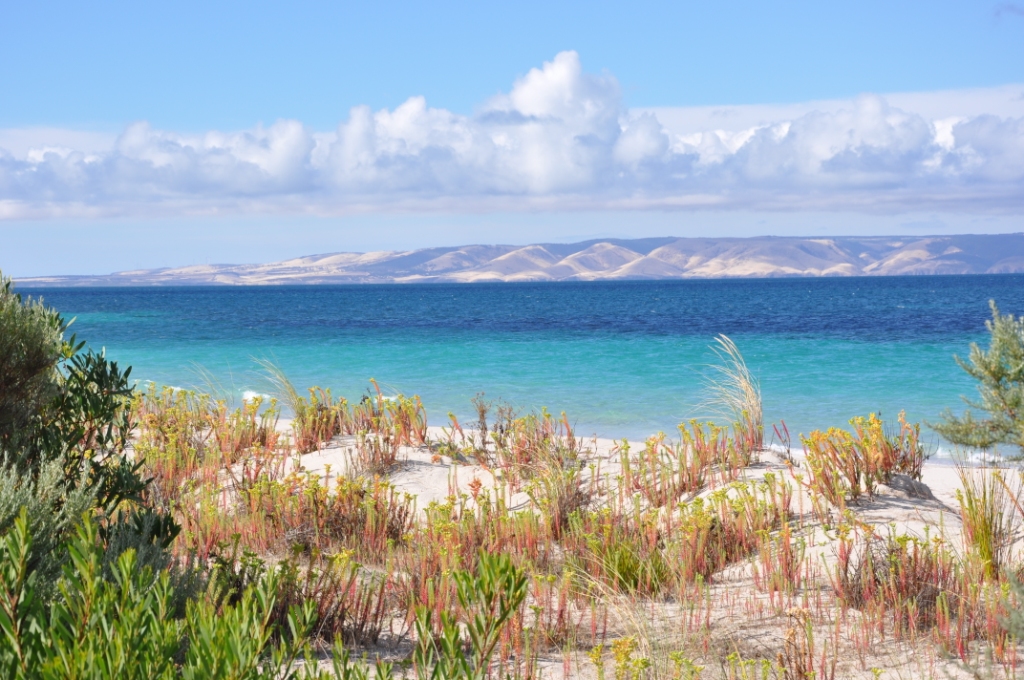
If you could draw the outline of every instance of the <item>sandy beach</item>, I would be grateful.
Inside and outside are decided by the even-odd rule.
[[[729,565],[711,578],[706,590],[694,589],[694,601],[678,597],[642,599],[608,591],[608,638],[635,637],[642,652],[653,657],[696,645],[704,648],[705,677],[755,677],[753,666],[744,670],[729,665],[728,657],[774,659],[792,650],[794,631],[817,638],[815,654],[836,656],[835,678],[916,678],[973,677],[963,664],[939,648],[933,635],[902,635],[883,624],[875,631],[859,611],[837,607],[829,588],[842,542],[838,510],[831,524],[815,517],[813,496],[806,484],[807,466],[798,453],[787,457],[782,450],[763,451],[733,479],[714,482],[684,500],[690,502],[774,477],[792,489],[793,541],[800,543],[802,586],[790,593],[767,592],[759,585],[757,555]],[[882,542],[887,536],[912,537],[926,544],[941,545],[962,559],[968,553],[957,495],[962,487],[959,469],[949,461],[925,462],[920,480],[896,474],[889,484],[878,484],[873,493],[848,504],[841,524]],[[428,506],[452,501],[470,513],[478,496],[501,495],[509,513],[538,511],[527,490],[509,487],[502,470],[493,469],[464,457],[455,459],[437,453],[436,447],[404,447],[400,462],[387,477],[396,490],[413,498],[420,518]],[[592,507],[614,504],[613,497],[621,491],[623,441],[598,439],[582,440],[581,470],[586,484],[597,490]],[[304,472],[320,476],[329,484],[350,469],[351,456],[357,445],[356,437],[335,437],[327,446],[295,460]],[[583,649],[565,649],[562,654],[548,653],[540,665],[544,677],[598,677],[596,667]],[[450,431],[432,426],[429,431],[431,441],[449,441]],[[467,428],[458,442],[463,445],[475,441],[476,434]],[[643,451],[645,442],[628,441],[631,451]],[[1013,554],[1020,552],[1020,535],[1015,533]],[[1019,489],[1011,474],[1006,478]]]

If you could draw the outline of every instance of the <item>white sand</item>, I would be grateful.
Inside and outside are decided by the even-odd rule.
[[[961,555],[964,550],[957,492],[962,484],[956,467],[946,462],[926,463],[920,483],[899,475],[890,486],[880,486],[874,495],[849,505],[858,521],[874,527],[879,536],[890,532],[933,538],[941,536],[949,547]],[[708,620],[726,648],[739,649],[745,654],[774,659],[785,631],[793,623],[754,587],[750,562],[735,565],[716,577],[709,589],[712,605]],[[443,502],[452,495],[469,494],[470,483],[479,479],[482,488],[495,488],[500,474],[468,460],[455,461],[428,447],[405,447],[400,453],[401,461],[388,477],[398,490],[413,496],[420,511],[432,502]],[[926,641],[897,643],[882,637],[869,659],[856,661],[846,653],[838,677],[874,678],[967,677],[957,663],[940,658],[939,651]],[[759,479],[769,472],[782,477],[794,487],[793,511],[806,519],[807,562],[818,583],[827,583],[824,573],[836,556],[836,533],[815,525],[810,498],[793,477],[800,473],[799,460],[792,466],[776,453],[763,452],[759,461],[742,472],[745,479]],[[620,635],[638,634],[669,639],[676,637],[674,621],[680,616],[679,605],[666,601],[648,605],[640,615],[628,614],[629,605],[619,615]],[[347,470],[356,441],[354,437],[338,437],[322,450],[301,456],[299,463],[305,471],[324,477],[329,483]],[[617,442],[609,439],[585,440],[587,475],[593,469],[613,481],[620,470]],[[573,653],[571,677],[594,677],[593,670],[582,651]],[[552,657],[543,664],[543,677],[562,677],[562,660]],[[529,498],[520,491],[507,500],[514,509],[530,508]],[[430,441],[444,440],[447,434],[440,428],[429,428]],[[643,442],[630,442],[632,451],[643,450]],[[870,667],[883,669],[882,675],[874,675]]]

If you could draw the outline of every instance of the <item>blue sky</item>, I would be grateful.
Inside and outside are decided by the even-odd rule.
[[[89,273],[210,261],[256,261],[319,252],[484,242],[520,242],[613,236],[959,232],[1024,230],[1024,4],[973,2],[755,3],[295,3],[7,3],[0,24],[0,219],[0,268],[10,274]]]

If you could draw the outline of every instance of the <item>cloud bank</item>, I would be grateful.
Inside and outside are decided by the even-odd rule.
[[[333,132],[317,132],[292,119],[243,131],[187,134],[155,129],[143,121],[129,126],[106,148],[75,148],[75,134],[52,134],[56,143],[0,130],[0,218],[64,216],[278,213],[342,214],[347,212],[416,209],[457,210],[710,208],[776,210],[857,210],[892,213],[921,210],[1024,213],[1024,105],[1005,110],[936,117],[871,94],[823,107],[782,107],[791,114],[781,119],[763,119],[693,116],[714,128],[669,130],[673,110],[627,110],[615,77],[585,73],[576,52],[563,52],[515,82],[511,90],[484,103],[471,117],[428,106],[423,97],[412,97],[392,111],[355,107]]]

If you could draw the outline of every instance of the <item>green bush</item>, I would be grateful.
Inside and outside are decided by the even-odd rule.
[[[24,299],[13,291],[11,280],[0,275],[0,457],[4,482],[0,487],[0,533],[6,530],[20,505],[29,507],[35,533],[59,544],[84,510],[84,498],[111,523],[108,531],[115,531],[124,545],[130,534],[137,550],[155,555],[154,550],[143,550],[142,537],[159,550],[165,550],[179,529],[168,516],[152,516],[145,499],[148,481],[141,475],[141,464],[124,455],[132,430],[130,368],[122,369],[103,354],[88,350],[73,336],[65,338],[69,323],[40,300]],[[53,569],[40,574],[40,588],[54,579]],[[46,566],[33,557],[31,566]]]
[[[491,677],[491,661],[505,627],[522,606],[526,598],[528,585],[526,575],[513,564],[511,558],[506,554],[493,555],[482,551],[479,556],[479,569],[477,573],[461,570],[453,574],[457,587],[457,600],[467,618],[461,627],[456,617],[447,612],[442,612],[439,619],[440,634],[436,636],[430,609],[423,606],[417,608],[415,626],[419,643],[413,657],[416,675],[419,680],[482,680]],[[468,645],[463,639],[463,628],[468,639]]]
[[[190,602],[183,618],[172,617],[173,586],[168,572],[140,565],[133,549],[120,554],[109,578],[103,578],[103,552],[96,524],[86,515],[66,549],[69,558],[58,585],[59,595],[47,605],[37,594],[36,577],[29,564],[34,539],[24,509],[0,542],[0,677],[11,680],[102,679],[281,680],[329,677],[317,670],[305,642],[315,617],[312,603],[290,610],[284,630],[276,629],[271,621],[278,587],[277,572],[270,572],[246,589],[236,604],[219,607],[207,598]],[[367,677],[366,670],[350,663],[347,655],[338,653],[334,676],[340,680],[360,680]]]
[[[1001,315],[996,304],[991,301],[992,320],[985,322],[991,338],[987,351],[972,343],[968,362],[956,356],[957,363],[977,381],[981,400],[976,402],[963,397],[969,407],[987,414],[988,418],[978,418],[969,410],[961,417],[955,417],[949,409],[942,416],[942,421],[932,427],[952,444],[987,450],[1001,443],[1017,447],[1021,450],[1014,458],[1018,460],[1024,459],[1024,318],[1016,318],[1012,315]]]
[[[63,334],[66,326],[58,314],[45,306],[38,300],[22,300],[21,296],[13,292],[11,280],[0,275],[0,451],[20,450],[32,423],[40,419],[44,410],[58,395],[58,376],[55,369],[64,352]]]
[[[12,528],[20,513],[25,512],[28,519],[28,529],[36,538],[27,557],[27,567],[34,575],[36,592],[47,601],[56,591],[56,584],[67,557],[65,543],[74,533],[83,513],[92,509],[95,499],[94,490],[86,485],[68,483],[61,465],[55,460],[42,465],[37,476],[21,473],[9,464],[0,465],[0,536],[7,534]]]
[[[132,430],[130,368],[123,370],[102,353],[89,350],[73,336],[64,338],[69,325],[55,310],[45,306],[40,300],[24,299],[13,291],[11,280],[0,275],[0,454],[19,471],[37,475],[45,462],[57,460],[61,463],[70,484],[82,482],[96,487],[96,502],[100,508],[110,511],[122,502],[140,502],[146,486],[138,466],[123,456]]]

